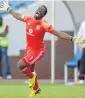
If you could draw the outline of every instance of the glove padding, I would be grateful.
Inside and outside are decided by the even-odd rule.
[[[0,11],[7,11],[7,10],[9,7],[8,0],[7,0],[3,2],[2,3],[0,6]]]
[[[72,39],[72,42],[80,44],[85,44],[85,40],[83,40],[79,37],[72,37],[71,41]]]

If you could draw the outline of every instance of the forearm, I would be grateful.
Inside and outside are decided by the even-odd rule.
[[[7,0],[3,2],[1,8],[0,6],[0,11],[5,11],[9,13],[15,18],[19,20],[22,20],[22,15],[14,11],[13,10],[9,5],[9,1]]]
[[[63,32],[62,35],[60,32],[59,38],[66,40],[70,40],[71,42],[72,36],[69,35]]]
[[[70,40],[71,42],[72,36],[69,35],[63,32],[61,33],[62,32],[58,32],[55,30],[51,33],[54,35],[62,39],[66,40]]]
[[[62,39],[71,41],[78,44],[84,44],[85,42],[85,40],[80,39],[79,37],[75,37],[71,36],[68,34],[67,34],[64,32],[60,33],[62,32],[56,32],[58,31],[54,30],[50,33]]]
[[[19,13],[18,13],[14,11],[12,9],[9,13],[15,18],[22,21],[22,15]]]

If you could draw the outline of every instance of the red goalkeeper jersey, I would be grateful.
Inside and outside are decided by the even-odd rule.
[[[26,22],[26,48],[30,47],[34,50],[41,50],[39,49],[44,48],[44,44],[43,40],[44,38],[45,32],[50,32],[50,34],[53,30],[53,29],[52,25],[49,25],[46,21],[42,19],[43,20],[36,20],[34,17],[30,16],[24,16],[23,19],[24,22]]]

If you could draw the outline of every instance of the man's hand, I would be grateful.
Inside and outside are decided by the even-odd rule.
[[[85,42],[85,40],[84,40],[79,37],[72,37],[72,42],[80,44],[84,44]]]
[[[0,11],[7,11],[7,10],[9,7],[8,0],[7,0],[3,2],[0,7]]]

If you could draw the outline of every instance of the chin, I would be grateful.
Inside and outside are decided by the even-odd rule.
[[[42,17],[38,15],[33,16],[37,19],[41,19]]]
[[[34,17],[37,19],[42,19],[39,17]]]

